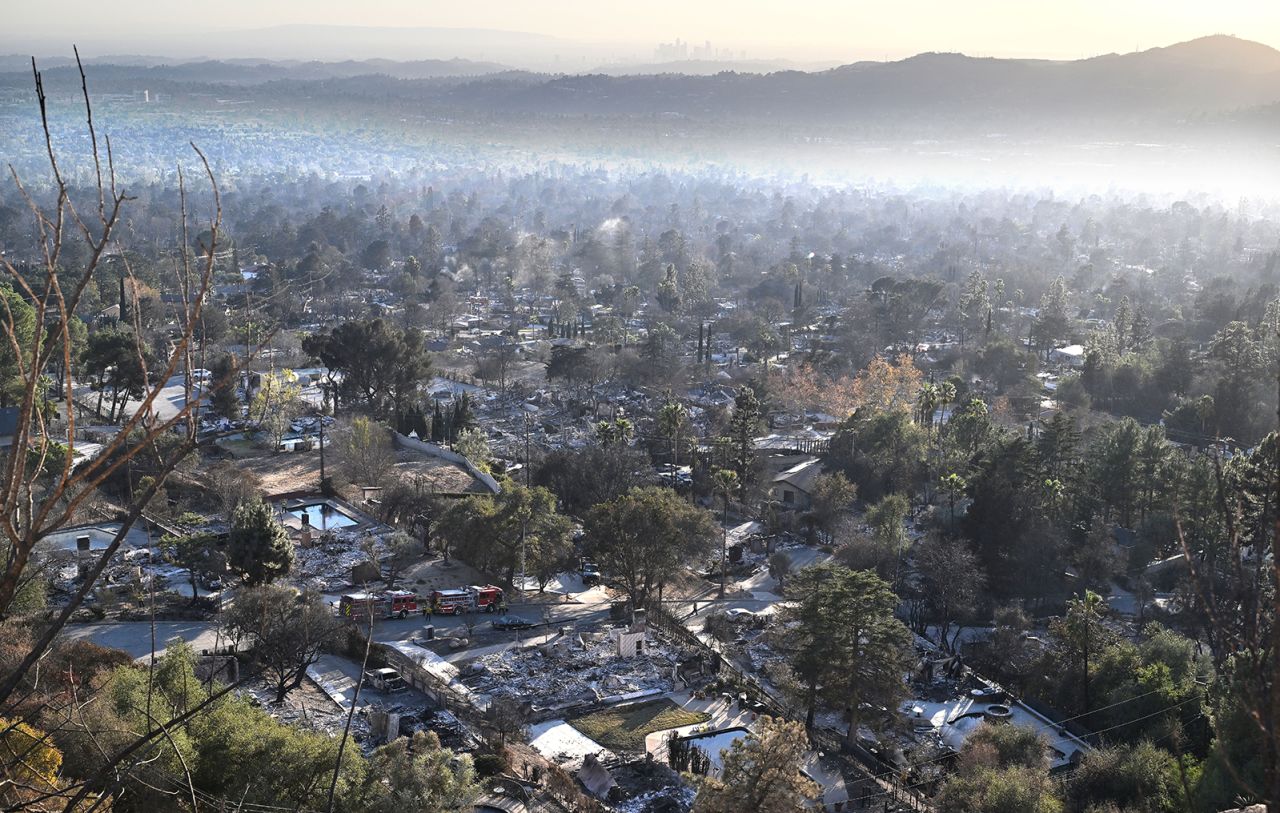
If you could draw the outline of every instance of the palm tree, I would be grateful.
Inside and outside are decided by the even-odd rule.
[[[597,441],[603,446],[607,448],[617,443],[627,443],[634,434],[634,427],[631,421],[625,418],[617,418],[610,421],[602,421],[596,424],[595,431]]]
[[[1102,596],[1091,590],[1086,589],[1083,596],[1069,600],[1067,610],[1067,620],[1072,630],[1081,636],[1082,644],[1083,679],[1083,696],[1085,713],[1090,710],[1090,686],[1089,661],[1091,642],[1091,630],[1101,616],[1106,604]]]
[[[719,598],[723,599],[726,593],[727,571],[727,516],[730,498],[739,488],[739,479],[737,473],[731,470],[723,469],[716,471],[711,479],[714,493],[722,498],[722,548],[721,553]]]
[[[944,410],[949,406],[956,402],[958,393],[955,383],[951,381],[947,381],[937,386],[939,406]]]
[[[658,422],[661,433],[671,441],[673,467],[678,465],[679,436],[688,419],[688,411],[682,403],[676,400],[672,400],[668,393],[668,399],[658,412]]]
[[[940,488],[948,494],[949,505],[950,525],[954,532],[955,517],[954,508],[957,497],[963,494],[968,485],[966,479],[953,471],[940,479]]]
[[[946,438],[942,430],[944,425],[949,418],[945,413],[948,408],[957,401],[958,395],[957,388],[954,382],[946,381],[938,386],[938,397],[939,405],[944,413],[943,417],[940,421],[937,433],[937,443],[938,455],[944,466],[947,459],[947,452],[945,444]]]
[[[634,424],[629,418],[618,418],[613,421],[615,437],[617,441],[624,443],[629,443],[634,436]]]
[[[1211,395],[1205,394],[1199,400],[1195,402],[1195,411],[1200,420],[1201,429],[1200,434],[1206,436],[1207,421],[1214,415],[1215,407],[1215,402]]]
[[[940,401],[940,395],[938,386],[932,382],[925,382],[921,387],[916,398],[916,405],[919,422],[925,425],[927,437],[931,432],[934,416],[938,409]]]
[[[923,424],[926,431],[926,441],[931,440],[935,414],[936,414],[940,401],[940,391],[938,386],[931,381],[924,383],[917,394],[916,401],[916,407],[919,423]],[[928,457],[926,454],[925,463],[925,476],[922,505],[926,505],[930,502],[929,487],[931,477]]]

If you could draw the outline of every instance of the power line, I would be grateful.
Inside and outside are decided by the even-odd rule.
[[[1186,704],[1194,700],[1200,700],[1199,695],[1195,695],[1173,703],[1154,712],[1091,733],[1095,736],[1160,715]],[[930,779],[904,786],[898,790],[907,791],[931,784],[936,780]],[[1079,738],[1064,736],[1047,741],[1048,748]],[[919,763],[910,768],[920,767],[950,757],[950,753]],[[885,791],[880,793],[858,798],[862,800],[870,800],[890,795],[896,791]],[[877,776],[872,778],[893,774],[889,773]],[[1139,699],[1135,697],[1130,700]]]
[[[182,792],[193,792],[198,801],[220,810],[225,809],[249,811],[259,813],[319,813],[310,808],[300,807],[290,807],[245,801],[234,801],[224,796],[217,795],[188,783],[186,779],[175,776],[160,768],[150,764],[137,766],[179,787]]]
[[[1059,727],[1068,723],[1099,712],[1118,707],[1162,691],[1161,689],[1156,689],[1058,721],[1050,721]],[[875,781],[893,777],[903,772],[908,772],[952,757],[954,753],[944,753],[934,757],[910,764],[900,771],[890,770],[870,774],[870,778]],[[1151,714],[1094,732],[1090,732],[1087,736],[1095,736],[1163,713],[1173,708],[1200,698],[1195,695]],[[1068,742],[1073,739],[1083,741],[1084,737],[1069,735],[1048,741],[1049,746]],[[948,720],[943,724],[952,724],[955,720]],[[962,714],[956,717],[957,720],[966,715]],[[918,787],[918,785],[906,787]]]
[[[1159,715],[1190,702],[1201,700],[1200,696],[1196,694],[1151,713],[1092,733],[1095,736]]]

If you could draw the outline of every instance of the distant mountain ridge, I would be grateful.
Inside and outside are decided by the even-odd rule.
[[[728,116],[809,116],[835,120],[928,111],[935,115],[975,119],[1015,116],[1053,120],[1076,118],[1188,117],[1280,103],[1280,51],[1261,44],[1225,36],[1212,36],[1153,50],[1070,61],[970,57],[960,54],[928,53],[893,62],[859,62],[816,73],[778,72],[762,76],[727,73],[704,77],[666,75],[627,77],[587,76],[558,77],[508,96],[504,103],[516,109],[564,114],[596,112],[639,115]]]
[[[98,34],[87,32],[77,41],[82,55],[96,63],[103,54],[153,53],[158,46],[168,50],[168,64],[196,61],[227,60],[261,57],[279,60],[336,62],[346,60],[387,59],[401,61],[465,59],[480,62],[500,62],[545,68],[554,66],[561,54],[576,54],[584,61],[575,63],[580,70],[607,57],[603,54],[586,59],[593,51],[590,46],[543,34],[495,29],[434,27],[312,24],[290,24],[253,28],[234,28],[234,18],[228,18],[216,28],[180,30],[159,38],[143,29]],[[67,55],[72,43],[47,34],[1,37],[9,43],[8,50],[26,53]]]
[[[383,59],[347,60],[331,62],[269,59],[179,60],[156,57],[126,55],[85,60],[97,78],[122,77],[143,80],[150,78],[181,82],[201,82],[235,84],[256,84],[279,80],[322,80],[374,75],[383,75],[398,79],[424,79],[479,76],[510,71],[510,67],[499,63],[475,61],[458,58],[403,61]],[[30,57],[0,54],[0,73],[17,72],[30,73]],[[64,58],[38,59],[38,67],[47,72],[73,69],[74,60]]]
[[[790,121],[875,126],[880,122],[942,123],[987,133],[1008,127],[1052,128],[1068,124],[1111,126],[1118,122],[1184,121],[1280,104],[1280,52],[1263,44],[1226,36],[1210,36],[1161,48],[1068,61],[971,57],[952,53],[927,53],[892,62],[858,62],[818,72],[680,74],[667,72],[631,75],[534,73],[510,70],[500,63],[457,60],[310,62],[240,60],[197,62],[145,67],[94,65],[89,85],[100,90],[136,89],[164,80],[179,90],[203,84],[261,85],[263,94],[316,93],[335,101],[379,99],[396,104],[419,104],[462,113],[515,115],[679,117],[704,120]],[[30,83],[24,71],[0,76],[0,84],[12,87]]]

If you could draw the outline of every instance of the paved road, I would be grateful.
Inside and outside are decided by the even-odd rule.
[[[160,393],[153,402],[152,408],[160,420],[166,420],[176,415],[186,405],[185,379],[182,373],[169,378],[165,383]],[[97,404],[98,394],[87,383],[74,387],[75,398],[83,405],[90,409]],[[129,400],[123,410],[126,415],[133,414],[141,405],[141,401]],[[198,398],[200,394],[200,387],[193,385],[192,396]],[[109,393],[103,400],[103,410],[108,408]]]
[[[375,624],[374,639],[379,642],[404,641],[422,637],[427,623],[434,625],[438,636],[465,629],[470,620],[486,652],[499,650],[545,632],[543,628],[527,631],[494,633],[490,625],[496,615],[480,614],[467,616],[432,616],[430,622],[420,615],[399,619],[378,620]],[[594,590],[572,597],[578,600],[561,603],[532,602],[522,603],[517,600],[509,605],[509,614],[518,615],[540,624],[548,620],[551,627],[577,622],[593,623],[605,620],[609,612],[608,604]],[[151,634],[149,621],[131,622],[104,622],[68,625],[62,633],[64,638],[85,640],[124,651],[137,659],[151,653]],[[184,622],[157,621],[155,634],[156,650],[162,653],[167,642],[176,637],[191,643],[198,651],[225,644],[225,640],[219,641],[216,623],[196,621]],[[465,649],[456,654],[459,659],[475,655],[475,650]]]
[[[82,624],[69,624],[61,634],[63,638],[86,640],[104,646],[119,649],[136,658],[148,656],[151,651],[151,633],[149,621],[134,622],[109,622]],[[213,648],[220,644],[225,645],[225,640],[219,643],[216,627],[212,622],[180,622],[156,621],[155,640],[157,652],[162,652],[170,639],[179,638],[193,645],[197,650]]]

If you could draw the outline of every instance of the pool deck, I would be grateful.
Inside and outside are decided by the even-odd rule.
[[[727,747],[744,734],[731,729],[751,729],[758,715],[748,710],[740,710],[735,702],[723,697],[697,699],[687,692],[675,692],[666,696],[685,710],[706,712],[711,718],[703,723],[652,732],[645,737],[646,752],[656,761],[666,762],[669,736],[673,730],[682,736],[703,733],[723,748]],[[820,754],[810,751],[804,757],[803,771],[822,788],[821,805],[814,799],[807,807],[832,809],[835,805],[847,802],[850,797],[843,776],[835,766],[826,763]],[[705,748],[716,772],[721,766],[720,748],[713,754],[709,748]]]
[[[645,736],[645,749],[654,759],[665,762],[667,755],[667,740],[673,730],[683,737],[695,732],[714,731],[739,727],[749,727],[755,720],[757,715],[751,711],[737,709],[736,703],[720,696],[702,699],[694,698],[689,692],[674,692],[665,696],[686,711],[707,713],[710,717],[706,722],[652,732]]]
[[[345,532],[367,530],[379,527],[381,523],[375,518],[342,500],[315,495],[311,496],[290,498],[276,502],[275,507],[279,521],[292,532],[300,532],[303,526],[300,514],[306,509],[314,506],[327,505],[332,509],[332,514],[344,518],[348,521],[328,526],[312,523],[310,527],[314,533]]]

